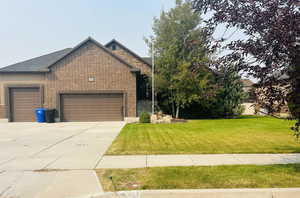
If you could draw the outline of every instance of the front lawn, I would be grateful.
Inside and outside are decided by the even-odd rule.
[[[190,189],[213,188],[275,188],[296,187],[300,187],[300,164],[294,164],[292,165],[266,165],[262,166],[248,165],[220,166],[201,167],[166,167],[154,168],[132,169],[106,169],[97,171],[98,176],[103,186],[105,191],[112,191],[148,189]],[[114,186],[109,178],[112,175]]]
[[[290,128],[294,123],[294,121],[282,120],[269,117],[264,117],[244,116],[238,119],[226,119],[204,120],[192,120],[186,123],[172,124],[130,124],[126,125],[109,149],[106,154],[110,155],[135,154],[212,154],[235,153],[295,153],[300,152],[300,142],[296,140]]]

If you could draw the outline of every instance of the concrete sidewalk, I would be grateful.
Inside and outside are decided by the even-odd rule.
[[[156,167],[179,166],[204,166],[227,165],[244,165],[248,164],[257,165],[280,164],[291,164],[300,163],[300,154],[205,154],[201,155],[138,155],[116,156],[104,156],[96,168],[133,168]]]

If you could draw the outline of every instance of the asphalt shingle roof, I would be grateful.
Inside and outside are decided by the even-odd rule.
[[[150,57],[142,57],[143,60],[149,64],[152,65],[152,58]]]
[[[129,67],[130,67],[131,71],[136,72],[140,70],[134,67],[118,56],[113,53],[104,46],[99,43],[95,40],[90,37],[88,37],[88,38],[73,48],[68,48],[51,53],[28,60],[14,64],[1,68],[0,69],[0,73],[12,73],[17,72],[15,73],[22,72],[20,73],[31,72],[46,72],[50,71],[50,67],[80,47],[84,44],[88,42],[92,42],[109,54],[115,58]],[[139,59],[147,64],[147,65],[151,67],[151,59],[146,58],[142,58],[137,55],[124,46],[122,45],[122,47],[129,51],[131,53]],[[118,42],[114,40],[109,43],[114,42]]]
[[[49,71],[48,67],[58,60],[65,56],[67,54],[73,49],[71,48],[68,48],[61,50],[48,54],[35,58],[21,62],[11,65],[10,65],[6,67],[0,68],[0,72],[44,72]]]

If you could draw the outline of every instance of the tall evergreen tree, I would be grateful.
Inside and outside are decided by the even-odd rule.
[[[221,86],[217,95],[217,108],[219,111],[219,116],[229,118],[240,115],[242,113],[243,109],[242,105],[241,105],[246,98],[247,96],[243,89],[243,84],[241,80],[241,76],[238,73],[233,67],[228,67],[230,68],[222,68],[220,72],[221,73],[219,81],[219,83]]]
[[[193,11],[191,3],[178,0],[176,2],[176,7],[167,12],[162,12],[159,18],[155,18],[153,29],[154,35],[146,40],[149,46],[154,45],[154,48],[156,60],[155,76],[156,82],[156,91],[164,97],[172,108],[173,116],[179,117],[180,109],[186,107],[193,102],[205,97],[210,96],[211,89],[213,76],[210,71],[206,66],[209,61],[206,45],[208,39],[206,36],[206,32],[200,26],[201,21],[200,14]]]

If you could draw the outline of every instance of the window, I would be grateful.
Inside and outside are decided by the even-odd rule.
[[[113,51],[116,50],[116,45],[112,45],[112,47],[111,47]]]

